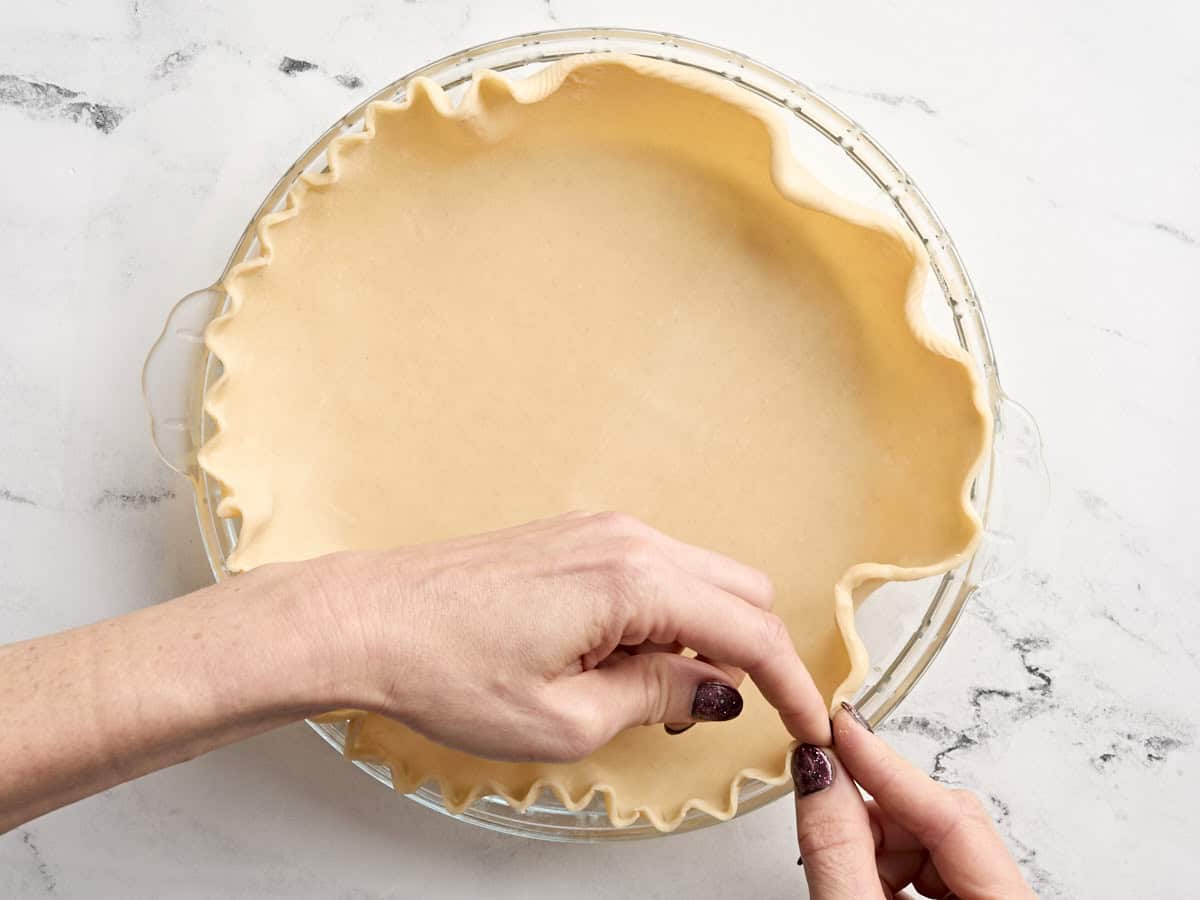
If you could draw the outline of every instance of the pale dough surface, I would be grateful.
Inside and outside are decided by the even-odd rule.
[[[226,487],[221,513],[243,517],[234,570],[334,551],[432,541],[582,508],[624,510],[679,538],[727,553],[769,572],[796,645],[827,699],[852,693],[865,675],[866,656],[853,630],[853,589],[887,578],[911,578],[945,569],[972,548],[980,529],[964,493],[990,435],[980,386],[963,352],[927,333],[917,310],[926,264],[922,249],[903,232],[829,194],[792,159],[774,109],[716,78],[670,64],[609,55],[563,62],[519,83],[481,72],[458,109],[428,81],[413,84],[406,105],[373,104],[365,133],[336,141],[329,173],[299,182],[286,211],[267,217],[259,232],[265,255],[234,270],[225,282],[234,306],[206,335],[226,370],[206,405],[221,429],[202,451],[200,464]],[[668,737],[659,726],[629,730],[580,764],[499,764],[447,750],[376,714],[354,722],[350,752],[388,762],[401,790],[436,779],[454,808],[495,792],[521,806],[546,784],[574,808],[602,790],[613,822],[624,825],[642,814],[661,829],[672,829],[693,805],[724,819],[736,810],[736,787],[745,776],[783,780],[790,736],[749,683],[742,717]]]

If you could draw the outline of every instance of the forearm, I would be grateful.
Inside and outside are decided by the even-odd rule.
[[[265,574],[253,573],[163,604],[89,626],[0,648],[0,709],[4,709],[5,729],[0,741],[0,833],[41,814],[111,786],[321,710],[347,705],[350,701],[318,622],[321,599],[310,595],[311,580],[286,567]]]

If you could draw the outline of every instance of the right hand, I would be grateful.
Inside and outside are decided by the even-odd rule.
[[[910,885],[924,897],[969,900],[1034,897],[979,800],[970,792],[945,788],[903,759],[848,707],[832,721],[837,750],[803,745],[796,749],[792,768],[796,779],[796,819],[801,856],[812,900],[874,900],[911,895],[901,892]],[[873,796],[865,803],[855,782]]]
[[[570,761],[593,752],[626,727],[652,723],[687,723],[740,712],[739,680],[748,673],[797,739],[827,744],[831,732],[825,706],[779,618],[770,612],[773,588],[764,573],[713,552],[677,541],[626,515],[573,513],[488,534],[382,552],[340,553],[308,564],[315,610],[313,633],[329,647],[323,657],[345,674],[342,705],[387,714],[443,744],[492,759]],[[719,710],[701,702],[700,687],[711,701],[715,684]],[[694,649],[699,659],[678,654],[680,646]]]

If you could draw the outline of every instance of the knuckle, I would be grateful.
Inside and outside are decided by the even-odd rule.
[[[784,621],[777,615],[769,611],[762,614],[761,621],[762,632],[760,643],[760,660],[765,660],[778,654],[782,651],[792,647],[791,636]]]
[[[986,818],[986,811],[980,799],[972,792],[965,789],[957,788],[950,790],[950,798],[954,809],[959,817],[970,819],[981,819]]]
[[[761,593],[766,603],[766,608],[769,610],[773,608],[776,598],[776,594],[774,584],[770,576],[763,572],[757,572],[762,581]]]
[[[620,628],[626,626],[637,614],[639,592],[638,587],[632,580],[614,572],[610,577],[606,588],[607,596],[606,601],[599,612],[605,627]]]
[[[878,749],[870,755],[869,771],[879,771],[878,782],[878,789],[876,793],[881,795],[893,790],[903,781],[903,771],[891,762],[889,752],[885,749]]]
[[[660,560],[648,541],[643,538],[635,536],[626,536],[613,541],[610,546],[608,560],[613,569],[627,581],[637,583],[653,580],[660,568]]]
[[[860,842],[853,822],[837,817],[821,817],[821,818],[803,822],[798,827],[798,840],[802,855],[807,865],[819,858],[830,862],[852,858],[858,850]]]
[[[991,823],[982,802],[971,792],[964,789],[947,789],[944,800],[945,804],[926,830],[920,837],[931,852],[937,850],[965,829],[970,829],[982,823]]]
[[[666,721],[671,692],[671,679],[669,669],[661,653],[646,657],[649,661],[642,667],[642,679],[644,719],[642,724],[651,724]]]
[[[637,534],[644,530],[645,526],[637,519],[629,514],[617,511],[606,511],[596,514],[593,518],[594,522],[605,531],[615,534]]]
[[[592,714],[569,711],[558,716],[554,729],[554,740],[549,743],[546,757],[548,762],[568,763],[577,761],[587,756],[603,742],[601,723]]]

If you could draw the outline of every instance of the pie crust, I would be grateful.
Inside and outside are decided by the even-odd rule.
[[[853,695],[867,672],[866,650],[854,630],[854,607],[880,582],[939,574],[971,552],[981,532],[968,492],[992,430],[983,388],[964,350],[932,333],[919,310],[928,260],[919,242],[887,220],[828,191],[793,158],[782,114],[755,96],[703,71],[638,57],[598,54],[563,60],[522,81],[479,71],[457,107],[432,81],[414,79],[404,104],[372,103],[363,130],[334,140],[325,173],[300,176],[282,210],[263,217],[258,228],[261,255],[234,268],[224,283],[232,304],[205,335],[225,369],[205,403],[219,430],[200,452],[200,464],[224,487],[220,515],[242,517],[233,570],[349,549],[403,545],[480,532],[577,508],[622,509],[681,539],[718,550],[768,571],[797,647],[830,704]],[[352,712],[346,754],[387,764],[402,792],[435,780],[452,812],[492,793],[523,809],[546,787],[569,809],[581,809],[599,791],[616,826],[642,817],[668,832],[694,807],[722,820],[734,815],[742,781],[784,782],[791,739],[753,686],[746,682],[742,717],[668,736],[660,726],[630,729],[581,762],[561,765],[489,761],[440,746],[383,716]]]

